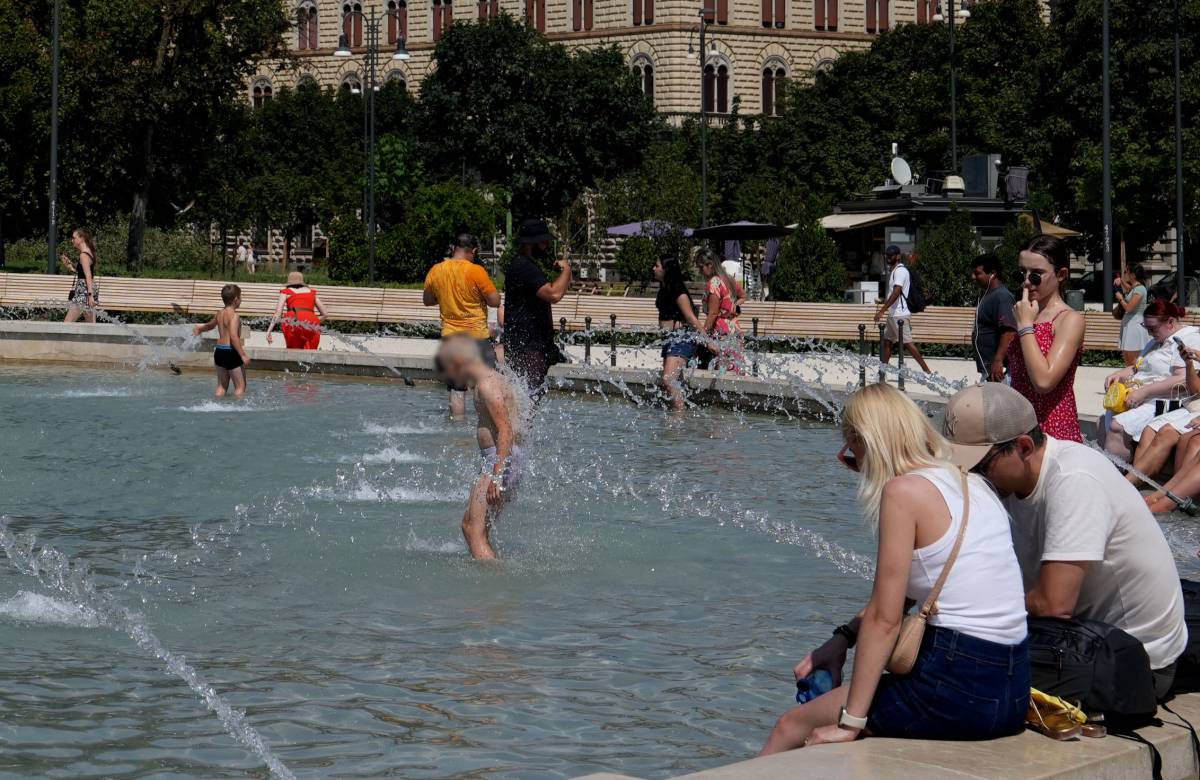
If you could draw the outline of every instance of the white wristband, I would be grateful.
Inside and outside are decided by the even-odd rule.
[[[867,725],[868,721],[868,717],[859,717],[851,715],[844,706],[841,709],[838,724],[839,727],[850,728],[862,731]]]

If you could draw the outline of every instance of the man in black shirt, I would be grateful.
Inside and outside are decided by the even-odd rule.
[[[504,328],[502,341],[506,360],[516,374],[524,380],[536,401],[545,392],[544,383],[550,367],[563,359],[554,340],[552,305],[565,297],[571,278],[571,268],[566,254],[554,264],[560,275],[551,283],[534,259],[548,257],[552,238],[547,223],[539,218],[522,221],[517,236],[518,254],[513,260],[505,276]]]
[[[1001,279],[1000,264],[996,256],[990,253],[978,256],[972,264],[972,279],[984,291],[976,310],[975,326],[972,337],[976,362],[982,381],[1005,381],[1005,357],[1017,331],[1013,310],[1015,303],[1014,297]]]

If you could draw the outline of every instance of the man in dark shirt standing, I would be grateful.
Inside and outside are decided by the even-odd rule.
[[[972,277],[976,284],[984,291],[977,308],[972,340],[977,365],[982,381],[1004,382],[1005,378],[1005,359],[1008,349],[1016,334],[1016,326],[1013,311],[1015,303],[1014,297],[1001,279],[999,259],[994,255],[989,253],[978,256],[972,264]]]
[[[545,391],[545,380],[551,366],[561,361],[561,355],[554,341],[554,327],[551,307],[565,296],[571,279],[571,268],[566,254],[554,264],[560,275],[551,283],[534,259],[548,257],[552,238],[547,223],[539,218],[522,221],[517,236],[518,252],[505,275],[504,328],[502,341],[507,363],[526,383],[534,399],[538,400]]]

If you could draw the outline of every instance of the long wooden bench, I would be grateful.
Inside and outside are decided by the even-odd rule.
[[[864,325],[867,340],[878,341],[878,328],[872,321],[875,309],[873,305],[766,302],[746,302],[740,321],[749,333],[757,317],[759,335],[853,341],[859,338],[859,323]],[[203,317],[220,309],[222,281],[101,277],[101,304],[108,311],[179,312]],[[435,323],[439,321],[438,308],[423,306],[421,290],[324,286],[318,291],[332,319],[387,323]],[[564,319],[570,331],[584,330],[589,316],[593,330],[608,331],[615,313],[619,330],[645,330],[657,328],[657,313],[652,298],[620,297],[584,293],[568,296],[552,307],[556,329]],[[0,274],[0,306],[17,306],[65,300],[74,281],[69,275]],[[974,309],[954,307],[932,307],[913,317],[914,337],[921,343],[968,344],[974,323]],[[239,283],[243,296],[242,315],[249,317],[271,316],[278,302],[279,284]],[[1086,349],[1116,350],[1120,323],[1106,312],[1087,311]],[[1200,325],[1200,316],[1189,316],[1190,323]]]

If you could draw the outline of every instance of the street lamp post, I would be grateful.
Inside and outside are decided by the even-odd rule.
[[[1186,233],[1184,219],[1183,143],[1182,124],[1180,31],[1181,19],[1181,0],[1174,1],[1174,84],[1176,195],[1175,241],[1176,259],[1176,280],[1179,305],[1187,307],[1188,303],[1185,278],[1186,267],[1185,256]]]
[[[709,14],[715,14],[715,8],[702,7],[698,12],[699,22],[699,64],[700,86],[700,142],[701,164],[701,227],[707,227],[707,96],[706,69],[707,63],[706,34]],[[689,45],[688,57],[696,56],[694,52]]]
[[[48,207],[48,247],[47,270],[51,275],[57,272],[57,230],[58,137],[60,46],[60,24],[61,0],[55,0],[53,8],[52,29],[52,71],[50,133],[50,149]]]
[[[368,269],[369,283],[374,284],[376,275],[376,233],[375,204],[376,158],[375,152],[376,134],[375,93],[377,89],[377,72],[382,19],[372,6],[368,17],[360,11],[351,11],[343,15],[343,29],[347,20],[357,17],[364,19],[366,30],[366,49],[364,59],[366,70],[364,117],[364,137],[366,152],[365,170],[366,186],[365,211],[368,242]],[[401,34],[397,38],[395,51],[391,55],[393,60],[409,60],[405,37]],[[334,52],[334,56],[347,57],[354,55],[344,31],[340,36],[338,48]]]
[[[1102,286],[1104,293],[1104,310],[1111,311],[1114,297],[1113,284],[1114,273],[1112,251],[1113,225],[1111,191],[1111,143],[1110,139],[1111,117],[1110,94],[1110,0],[1103,0],[1102,7],[1102,208],[1103,227],[1102,248],[1104,282]]]
[[[940,2],[936,10],[934,21],[946,20],[948,24],[949,38],[949,72],[951,123],[951,142],[952,172],[957,175],[957,122],[956,99],[955,47],[956,39],[956,17],[966,19],[970,17],[970,12],[968,8],[959,6],[960,0],[948,0],[949,8],[949,13],[943,16]]]

